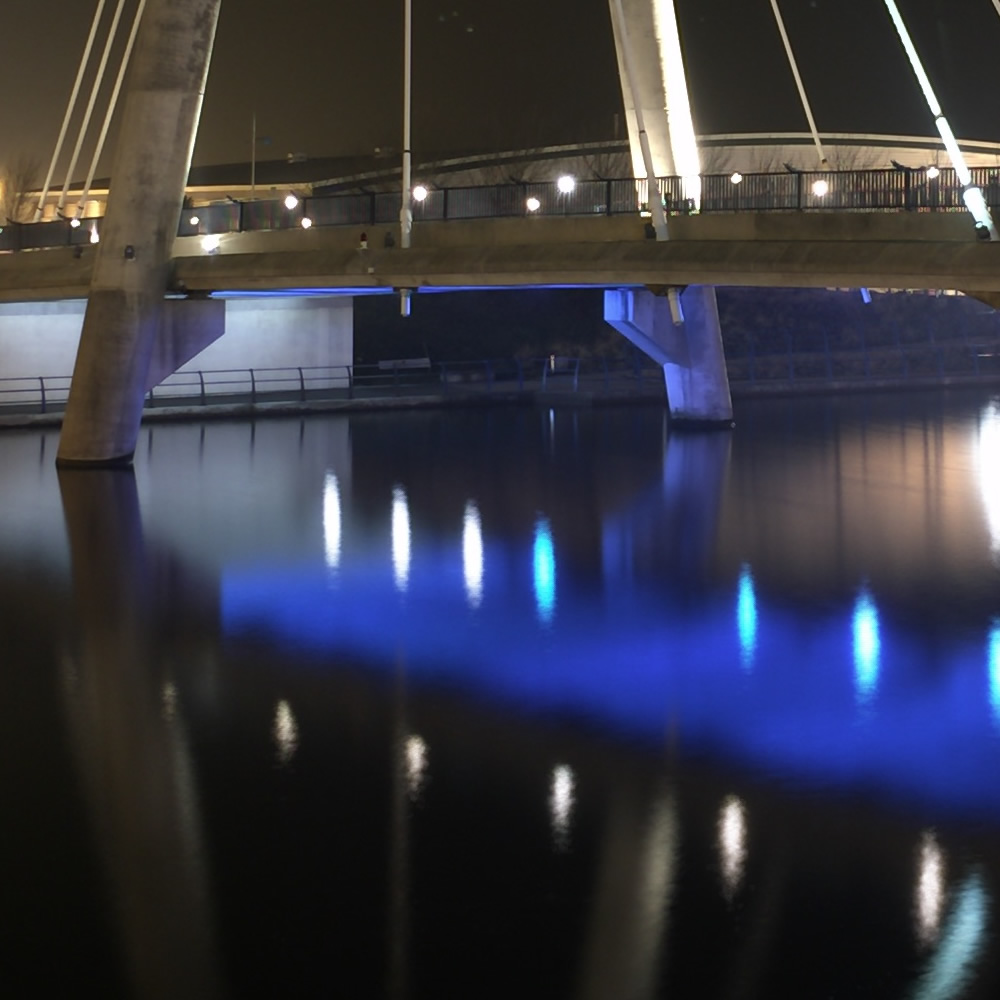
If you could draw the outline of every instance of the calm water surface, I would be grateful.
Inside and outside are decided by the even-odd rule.
[[[247,424],[161,425],[144,430],[133,473],[55,472],[53,433],[0,434],[0,793],[3,805],[0,912],[5,994],[65,996],[91,986],[103,997],[760,997],[995,998],[1000,987],[1000,404],[980,393],[744,404],[733,434],[670,435],[661,409],[487,410],[369,414]]]

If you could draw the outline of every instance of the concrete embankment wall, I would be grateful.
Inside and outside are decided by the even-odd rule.
[[[324,367],[350,366],[353,362],[353,300],[349,297],[314,299],[310,298],[226,300],[225,307],[226,334],[181,367],[179,371],[240,370],[269,368]],[[86,306],[85,299],[54,302],[0,303],[0,379],[53,378],[72,374]]]

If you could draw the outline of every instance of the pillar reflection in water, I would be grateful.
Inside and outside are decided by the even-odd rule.
[[[199,806],[179,698],[171,683],[162,684],[155,668],[159,653],[152,629],[152,576],[147,561],[134,478],[131,471],[60,471],[59,484],[71,552],[74,605],[80,636],[73,685],[65,690],[74,756],[84,778],[89,809],[113,896],[134,995],[146,998],[220,995],[211,906]]]
[[[651,1000],[658,995],[660,971],[668,940],[668,917],[673,896],[679,844],[679,824],[675,800],[666,788],[650,790],[638,782],[623,782],[611,793],[589,920],[579,994],[580,1000],[604,1000],[608,997],[627,997],[631,1000]]]
[[[952,1000],[959,997],[972,976],[975,964],[979,958],[987,941],[986,934],[990,900],[982,879],[977,873],[964,880],[955,895],[955,901],[942,930],[940,942],[919,979],[912,996],[913,1000]]]

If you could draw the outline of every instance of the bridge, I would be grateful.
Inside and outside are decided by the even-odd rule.
[[[55,298],[86,294],[89,300],[60,449],[61,465],[130,462],[154,354],[158,377],[224,332],[224,314],[207,314],[203,299],[212,293],[266,290],[357,293],[396,288],[405,308],[414,289],[543,285],[607,287],[605,319],[662,364],[674,418],[727,425],[732,415],[714,293],[714,285],[963,288],[989,301],[1000,291],[1000,271],[992,209],[1000,199],[992,174],[970,170],[934,93],[895,1],[885,1],[952,164],[950,169],[849,172],[849,177],[830,170],[775,0],[772,5],[819,157],[818,170],[754,176],[702,175],[673,4],[648,0],[609,0],[633,165],[633,178],[599,182],[600,190],[559,179],[558,185],[464,190],[465,202],[493,204],[493,212],[456,212],[447,188],[430,193],[412,184],[406,94],[398,240],[380,222],[374,201],[348,233],[334,225],[348,202],[334,198],[290,199],[285,210],[262,201],[246,207],[227,208],[211,223],[211,245],[199,242],[202,218],[182,217],[182,200],[221,0],[148,0],[138,32],[105,218],[80,226],[79,212],[64,223],[67,247],[5,258],[0,269],[0,296]],[[50,223],[32,233],[0,234],[23,249],[43,246],[63,223]],[[169,319],[163,296],[170,291],[190,297],[198,318],[188,323],[174,302]],[[420,221],[420,239],[413,240],[413,217]]]

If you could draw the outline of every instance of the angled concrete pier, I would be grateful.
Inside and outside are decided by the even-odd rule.
[[[620,289],[605,291],[604,319],[663,368],[671,418],[677,422],[709,426],[728,426],[732,421],[733,412],[715,291],[712,287],[690,286],[678,292],[673,309],[667,295],[658,295],[648,290]]]
[[[87,310],[57,458],[58,465],[118,465],[132,462],[154,344],[161,324],[171,250],[177,230],[203,98],[221,0],[148,0],[134,55],[116,152],[113,160],[111,190],[94,268]]]

